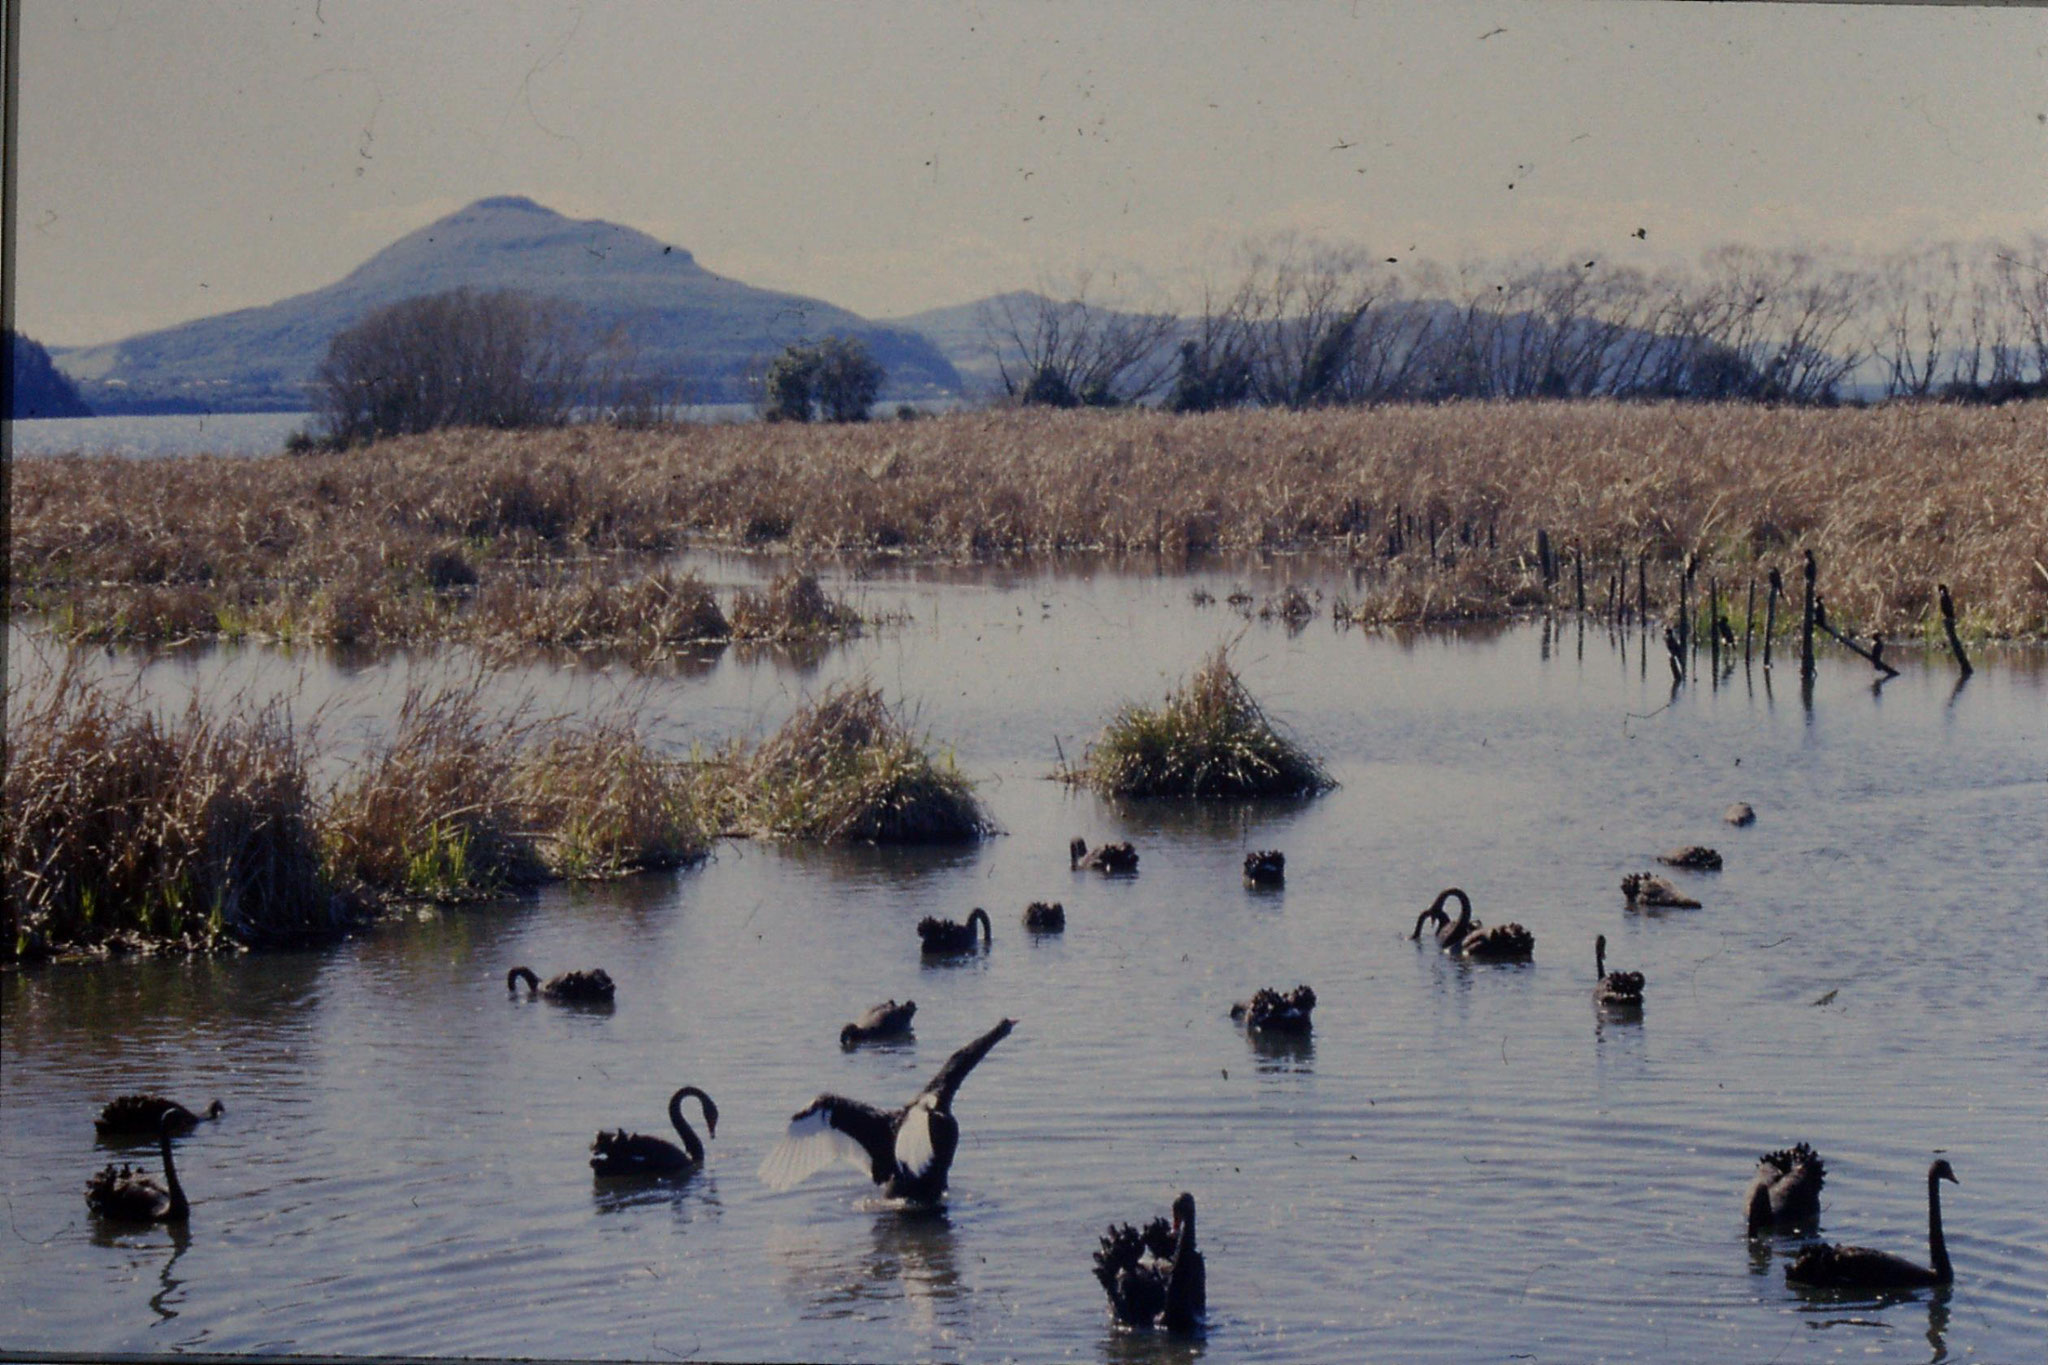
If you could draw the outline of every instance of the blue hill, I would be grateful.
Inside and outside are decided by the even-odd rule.
[[[707,271],[685,250],[616,223],[566,218],[522,196],[488,197],[396,241],[333,285],[268,305],[209,317],[104,345],[61,351],[55,361],[96,412],[293,410],[308,406],[306,390],[334,334],[385,304],[458,287],[518,289],[572,303],[594,335],[621,333],[636,373],[677,384],[689,402],[733,401],[744,396],[740,380],[749,359],[828,332],[861,338],[888,373],[885,397],[926,397],[958,393],[961,379],[941,352],[915,331],[877,324],[824,301],[752,287]]]

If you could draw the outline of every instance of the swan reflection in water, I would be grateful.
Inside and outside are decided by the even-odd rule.
[[[1214,1332],[1213,1322],[1205,1330],[1190,1336],[1162,1331],[1132,1331],[1116,1327],[1112,1322],[1103,1332],[1099,1342],[1101,1359],[1108,1365],[1184,1365],[1202,1359],[1206,1352],[1207,1337]]]
[[[189,1224],[179,1222],[156,1225],[168,1232],[170,1253],[157,1273],[159,1289],[148,1298],[149,1307],[161,1321],[169,1322],[179,1316],[178,1309],[172,1305],[183,1302],[182,1289],[185,1282],[174,1275],[175,1266],[193,1243]],[[156,1254],[154,1232],[145,1225],[108,1224],[95,1219],[89,1238],[93,1245],[106,1248],[134,1246],[137,1235],[146,1231],[152,1244],[146,1247],[136,1245],[138,1263]]]
[[[950,1212],[944,1207],[918,1207],[876,1196],[857,1200],[857,1212],[871,1217],[863,1237],[849,1238],[852,1223],[778,1227],[769,1235],[769,1249],[783,1266],[789,1288],[811,1306],[806,1316],[825,1319],[884,1320],[900,1311],[890,1306],[900,1300],[908,1309],[908,1324],[921,1333],[963,1330],[968,1324],[972,1303],[957,1266]]]
[[[1940,1365],[1949,1358],[1946,1337],[1950,1322],[1952,1286],[1941,1285],[1927,1291],[1927,1323],[1925,1338],[1930,1349],[1929,1365]],[[1840,1328],[1875,1328],[1885,1331],[1888,1340],[1891,1325],[1880,1316],[1838,1312],[1831,1316],[1817,1316],[1808,1320],[1807,1325],[1811,1330],[1822,1331]],[[1868,1302],[1877,1312],[1919,1301],[1921,1297],[1919,1290],[1895,1289],[1872,1294]],[[1753,1264],[1760,1255],[1767,1266],[1771,1252],[1766,1245],[1760,1253],[1753,1243],[1751,1253]],[[1838,1309],[1842,1306],[1837,1302],[1824,1307]]]
[[[679,1223],[693,1222],[702,1217],[718,1218],[722,1213],[715,1175],[701,1166],[686,1172],[661,1178],[618,1179],[593,1176],[591,1182],[593,1210],[602,1216],[661,1205],[672,1207]]]
[[[1256,1030],[1247,1032],[1246,1039],[1254,1056],[1256,1070],[1262,1073],[1275,1072],[1293,1072],[1312,1073],[1315,1046],[1313,1034],[1293,1034]]]

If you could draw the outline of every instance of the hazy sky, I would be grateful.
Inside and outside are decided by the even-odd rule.
[[[889,317],[1093,269],[1099,292],[1185,289],[1248,235],[1296,227],[1398,253],[1594,252],[1621,263],[1685,258],[1724,240],[1881,248],[1926,235],[2014,235],[2048,229],[2048,12],[2026,9],[1635,3],[1064,4],[485,3],[337,0],[130,4],[23,0],[17,323],[48,343],[92,343],[325,285],[403,233],[485,194],[524,194],[569,215],[613,219],[690,249],[714,271]]]

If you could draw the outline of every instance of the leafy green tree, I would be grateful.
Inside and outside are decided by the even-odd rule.
[[[824,421],[849,422],[866,420],[886,374],[859,339],[833,335],[815,343],[796,343],[786,348],[769,365],[763,380],[761,403],[763,416],[769,421]]]

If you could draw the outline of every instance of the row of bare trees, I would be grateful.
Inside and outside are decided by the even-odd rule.
[[[1185,318],[1173,310],[1121,311],[1089,302],[1086,279],[1058,300],[1042,294],[1009,295],[988,305],[981,320],[1006,393],[1016,401],[1061,406],[1158,400],[1179,411],[1250,404],[1294,407],[1468,398],[1615,397],[1829,403],[1856,389],[1896,397],[1990,400],[2048,392],[2048,237],[2014,245],[1940,243],[1899,251],[1872,264],[1810,250],[1725,247],[1706,254],[1696,269],[1653,272],[1586,258],[1512,261],[1450,267],[1287,236],[1245,249],[1234,285],[1208,287]]]

